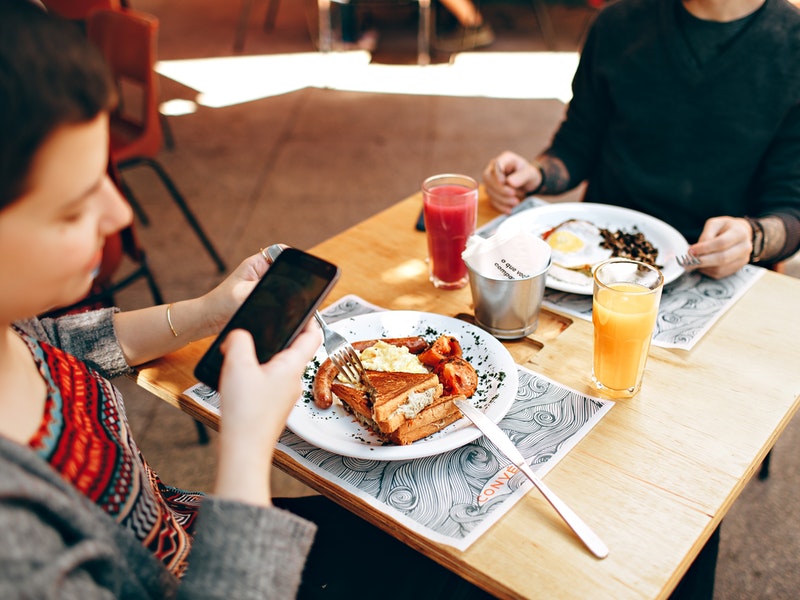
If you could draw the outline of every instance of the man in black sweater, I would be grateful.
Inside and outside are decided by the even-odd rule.
[[[700,259],[699,271],[716,278],[728,276],[747,263],[771,265],[794,254],[800,247],[800,11],[785,0],[620,0],[601,10],[587,37],[573,83],[573,98],[549,148],[531,163],[513,152],[505,152],[489,162],[482,177],[495,208],[507,213],[527,194],[561,194],[587,180],[585,200],[632,208],[664,220],[680,231],[692,245],[689,251]]]

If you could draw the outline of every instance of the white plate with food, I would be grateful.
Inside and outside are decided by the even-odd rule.
[[[518,383],[517,366],[507,349],[493,336],[469,323],[442,315],[413,311],[381,311],[343,319],[329,325],[352,342],[364,340],[421,336],[430,343],[443,334],[454,336],[460,343],[464,357],[474,368],[478,377],[478,388],[469,400],[496,423],[503,418],[516,398]],[[435,455],[457,448],[478,438],[482,434],[463,417],[435,434],[406,445],[394,445],[384,441],[361,424],[345,410],[338,399],[334,397],[332,407],[323,409],[317,406],[313,397],[313,386],[317,372],[328,356],[321,347],[307,369],[303,379],[304,391],[291,413],[287,423],[289,429],[304,440],[318,447],[336,454],[357,458],[389,461],[413,459]]]
[[[667,223],[641,212],[617,206],[584,202],[568,202],[550,204],[522,211],[509,217],[498,226],[497,233],[508,233],[525,230],[546,238],[552,249],[552,265],[547,277],[547,287],[566,292],[592,295],[593,287],[591,268],[615,254],[613,249],[600,247],[604,240],[602,230],[615,235],[622,245],[634,243],[638,246],[650,244],[657,254],[653,262],[661,269],[666,285],[678,278],[685,271],[676,263],[676,256],[687,253],[688,243],[681,233]],[[630,242],[635,236],[637,242]]]

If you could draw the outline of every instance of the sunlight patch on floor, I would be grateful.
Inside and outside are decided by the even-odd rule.
[[[504,53],[481,52],[457,54],[450,63],[424,66],[372,64],[369,52],[306,53],[162,61],[155,67],[159,73],[197,91],[196,103],[209,107],[222,107],[288,93],[308,87],[375,93],[521,99],[556,99],[566,102],[571,98],[571,81],[579,60],[576,52],[526,52]]]

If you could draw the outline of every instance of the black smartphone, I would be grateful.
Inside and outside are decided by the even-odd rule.
[[[415,229],[418,231],[425,232],[426,230],[425,222],[424,217],[424,209],[421,209],[415,224]]]
[[[335,265],[301,250],[289,247],[282,251],[197,364],[194,373],[198,380],[217,389],[222,362],[221,344],[231,330],[240,328],[249,331],[254,339],[258,361],[263,364],[290,344],[303,328],[332,288],[339,276],[340,269]]]

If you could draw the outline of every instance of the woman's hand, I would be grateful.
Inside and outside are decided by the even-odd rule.
[[[114,315],[114,323],[116,334],[128,364],[135,366],[162,356],[180,348],[193,341],[218,334],[269,268],[269,263],[266,257],[259,252],[244,260],[225,280],[205,295],[192,299],[130,311],[121,312]]]
[[[530,192],[538,188],[542,182],[541,171],[522,157],[512,152],[506,151],[490,161],[485,168],[482,175],[484,185],[493,207],[500,212],[509,213]]]
[[[210,333],[215,334],[219,332],[230,319],[254,288],[256,284],[266,272],[270,266],[270,262],[262,252],[258,252],[241,262],[234,271],[217,286],[199,299],[203,305],[202,313],[208,319],[207,326]]]
[[[258,364],[253,339],[245,330],[235,330],[230,333],[221,347],[224,356],[219,389],[222,399],[218,473],[214,492],[218,496],[259,505],[269,505],[271,501],[269,476],[274,447],[282,432],[289,414],[302,392],[302,377],[306,367],[321,343],[320,330],[314,323],[310,323],[288,348],[263,365]]]
[[[701,260],[701,264],[691,269],[716,279],[724,278],[736,272],[749,262],[752,249],[752,228],[746,219],[727,216],[712,218],[706,221],[704,228],[697,242],[689,247],[689,252]]]

